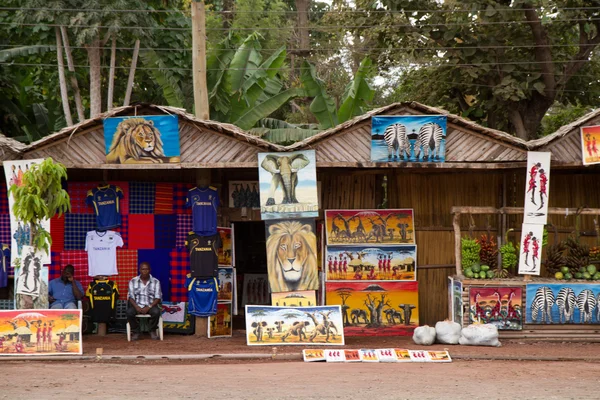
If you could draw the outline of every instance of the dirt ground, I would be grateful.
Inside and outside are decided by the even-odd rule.
[[[594,364],[585,362],[479,361],[458,360],[447,364],[406,363],[394,364],[353,363],[349,364],[286,362],[241,363],[237,364],[191,363],[156,364],[144,362],[138,364],[82,362],[3,362],[0,384],[0,399],[165,399],[257,399],[264,400],[287,399],[483,399],[598,399],[598,370]]]

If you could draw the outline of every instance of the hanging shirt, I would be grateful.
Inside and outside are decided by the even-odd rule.
[[[111,280],[100,280],[94,279],[88,286],[86,293],[86,296],[89,298],[92,316],[94,322],[110,322],[114,315],[116,307],[116,303],[119,296],[117,284]]]
[[[193,222],[193,231],[197,234],[203,236],[213,235],[217,233],[217,209],[220,203],[218,193],[216,188],[211,186],[201,189],[196,187],[188,191],[186,202],[186,207],[192,208]]]
[[[120,187],[112,185],[105,186],[99,186],[87,192],[86,203],[87,204],[94,207],[95,214],[96,216],[97,228],[104,230],[120,226],[121,224],[120,205],[119,201],[124,197],[123,191]]]
[[[116,248],[124,245],[121,235],[118,232],[110,231],[99,232],[95,230],[87,232],[85,249],[88,255],[89,276],[98,276],[102,275],[107,276],[118,274],[116,258]]]
[[[218,289],[218,284],[216,278],[201,279],[192,277],[188,273],[186,281],[186,285],[188,292],[188,312],[192,315],[203,317],[215,315],[217,311]]]
[[[156,299],[162,299],[162,293],[160,281],[150,275],[148,280],[145,285],[140,276],[134,277],[129,283],[128,297],[134,299],[137,305],[142,308],[148,306]]]
[[[8,268],[10,261],[10,250],[8,245],[1,244],[0,249],[0,288],[6,287],[7,285],[8,272]]]
[[[218,250],[222,245],[221,239],[219,234],[208,236],[200,236],[191,231],[186,240],[185,245],[188,250],[190,258],[190,272],[192,277],[216,277],[218,274]]]

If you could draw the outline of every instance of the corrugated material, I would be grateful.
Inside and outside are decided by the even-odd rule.
[[[20,159],[20,154],[25,147],[25,145],[15,140],[4,135],[0,134],[0,161],[9,160]]]

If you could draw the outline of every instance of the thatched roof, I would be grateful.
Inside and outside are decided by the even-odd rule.
[[[0,134],[0,161],[7,160],[11,160],[20,158],[20,154],[25,147],[25,145],[13,139]]]
[[[532,150],[536,150],[562,138],[575,131],[579,136],[579,129],[584,126],[596,125],[600,121],[593,121],[597,118],[600,118],[600,109],[598,109],[589,113],[570,123],[561,127],[553,133],[542,138],[527,142],[528,147]]]

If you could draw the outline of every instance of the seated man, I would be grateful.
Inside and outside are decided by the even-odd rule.
[[[57,278],[49,282],[48,289],[49,300],[51,309],[77,309],[77,301],[83,297],[83,288],[80,282],[74,279],[74,268],[70,263],[62,269],[61,278]]]
[[[150,264],[147,262],[142,262],[139,267],[140,275],[132,279],[129,284],[128,297],[127,319],[133,332],[132,336],[132,340],[139,340],[139,325],[136,316],[138,314],[150,314],[149,325],[151,338],[155,340],[159,339],[156,333],[158,322],[162,311],[159,306],[162,296],[160,281],[150,275]]]

